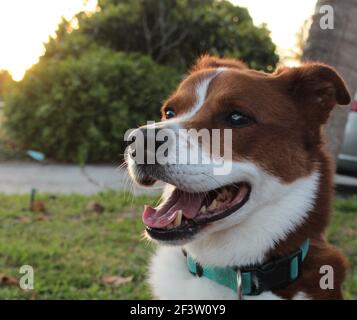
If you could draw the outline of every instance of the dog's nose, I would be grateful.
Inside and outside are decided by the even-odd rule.
[[[162,128],[158,128],[143,127],[136,129],[133,141],[134,139],[135,143],[132,146],[132,155],[141,161],[144,162],[140,164],[157,164],[158,156],[157,152],[159,147],[163,145],[168,139],[167,132]]]
[[[157,138],[160,131],[165,130],[161,128],[151,128],[143,127],[138,129],[141,131],[145,141],[144,146],[145,150],[150,153],[150,152],[155,154],[157,150],[166,140],[158,140]]]

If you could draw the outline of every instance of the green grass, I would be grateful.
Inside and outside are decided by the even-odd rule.
[[[103,193],[90,197],[75,195],[60,195],[53,199],[49,196],[43,195],[38,198],[45,202],[48,213],[48,220],[43,220],[43,214],[30,212],[27,208],[30,197],[21,195],[12,196],[0,195],[0,273],[14,276],[19,278],[18,270],[21,265],[28,264],[34,267],[35,275],[35,287],[33,291],[25,292],[14,286],[0,286],[0,298],[63,299],[122,299],[151,298],[145,281],[146,267],[146,261],[152,250],[152,246],[146,241],[142,241],[143,227],[140,217],[143,203],[151,203],[156,200],[143,197],[135,198],[133,202],[131,196],[112,193]],[[100,278],[104,275],[134,276],[133,282],[117,286],[103,283]],[[86,206],[91,199],[105,205],[105,211],[101,214],[86,211]]]
[[[0,285],[0,298],[48,299],[150,299],[150,293],[145,280],[147,261],[154,247],[142,238],[143,226],[140,218],[143,203],[156,203],[155,198],[139,197],[134,199],[130,196],[107,191],[90,197],[78,195],[59,195],[54,197],[49,195],[41,195],[37,198],[45,203],[47,210],[46,214],[32,212],[28,210],[29,197],[25,195],[0,195],[0,273],[19,278],[19,267],[25,264],[33,265],[35,273],[35,288],[31,291],[23,291],[15,285]],[[356,266],[357,260],[357,198],[336,199],[333,219],[328,233],[330,241],[340,247],[349,258],[351,265]],[[357,299],[357,272],[350,272],[344,288],[346,298]],[[117,286],[105,283],[101,279],[103,275],[113,275],[126,277],[134,276],[131,282]],[[87,203],[93,200],[105,206],[105,212],[99,213],[86,210]]]
[[[357,196],[347,198],[336,198],[334,205],[334,211],[327,235],[330,242],[340,248],[348,258],[350,266],[350,269],[344,284],[344,295],[345,299],[350,299],[357,300]]]

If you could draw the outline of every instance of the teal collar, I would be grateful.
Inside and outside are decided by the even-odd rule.
[[[235,292],[241,292],[242,295],[258,295],[264,291],[268,291],[285,287],[298,278],[301,272],[301,265],[307,255],[309,248],[309,241],[307,238],[297,251],[286,257],[275,259],[261,265],[254,265],[241,268],[233,267],[224,267],[202,266],[197,262],[188,254],[184,251],[186,257],[188,270],[194,275],[200,277],[205,277],[219,284],[227,287],[231,289]]]

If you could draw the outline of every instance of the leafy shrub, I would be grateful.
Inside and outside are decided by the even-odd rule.
[[[48,59],[41,61],[25,74],[25,78],[17,85],[16,89],[7,99],[5,110],[6,126],[10,134],[25,148],[37,149],[45,153],[48,157],[63,161],[75,161],[83,163],[89,161],[112,161],[118,159],[123,151],[123,135],[128,128],[136,127],[148,120],[156,120],[159,115],[158,109],[162,101],[178,82],[180,77],[177,71],[165,66],[157,65],[148,57],[137,54],[118,53],[100,46],[89,50],[78,57],[68,57],[64,59]]]
[[[10,90],[13,83],[14,82],[10,74],[7,70],[0,70],[0,102],[6,94]]]
[[[71,22],[62,21],[55,36],[46,45],[46,52],[45,57],[62,57],[86,50],[89,44],[95,43],[117,51],[132,52],[138,52],[149,55],[157,63],[171,66],[183,71],[193,63],[199,54],[208,53],[228,57],[233,57],[242,59],[252,68],[271,71],[279,60],[275,52],[276,48],[271,39],[269,31],[265,25],[255,26],[247,9],[235,5],[228,1],[216,0],[98,0],[99,10],[90,15],[83,13],[77,14],[76,19],[79,28],[72,31]]]

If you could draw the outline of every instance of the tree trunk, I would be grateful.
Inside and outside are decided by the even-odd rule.
[[[357,88],[357,0],[318,0],[316,6],[312,24],[304,51],[302,61],[320,61],[335,67],[347,83],[352,96]],[[327,141],[330,149],[334,158],[337,159],[343,139],[345,126],[350,108],[345,106],[344,107],[338,106],[332,113],[329,121],[326,127]],[[319,12],[322,5],[329,5],[333,8],[334,14],[334,28],[323,30],[320,26],[320,19],[325,15]]]

